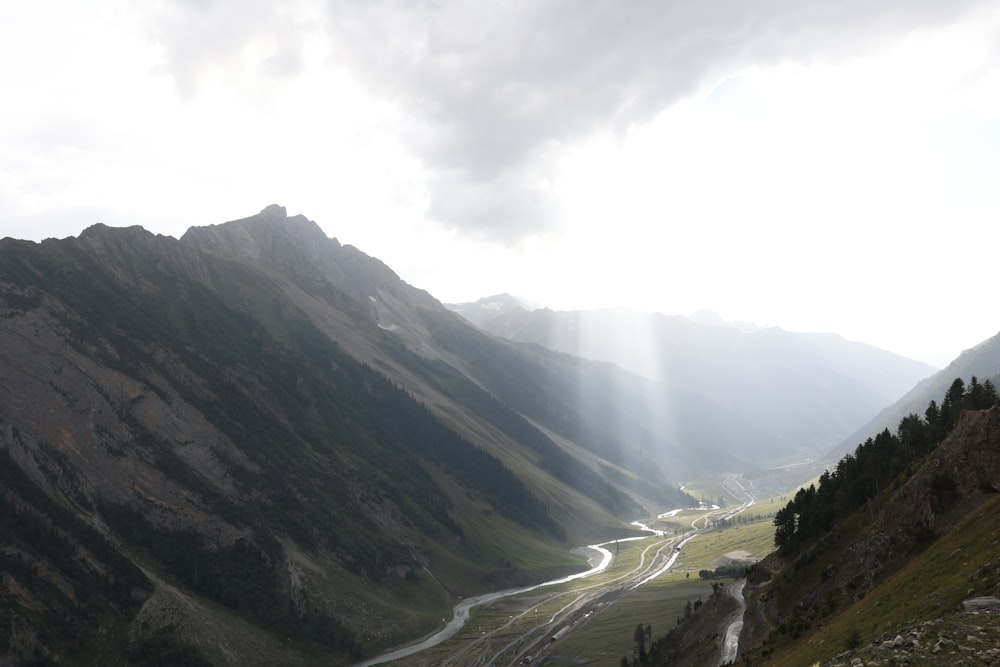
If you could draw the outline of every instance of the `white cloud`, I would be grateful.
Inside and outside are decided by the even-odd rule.
[[[928,330],[926,302],[969,324],[967,346],[991,334],[989,320],[955,298],[947,281],[990,262],[988,243],[976,243],[994,226],[1000,156],[999,15],[989,3],[891,2],[804,3],[781,0],[713,6],[691,1],[584,4],[562,0],[502,3],[293,0],[285,3],[176,0],[140,4],[108,0],[103,3],[9,3],[0,9],[0,73],[8,102],[0,110],[0,234],[36,238],[74,234],[89,223],[134,224],[179,236],[189,226],[242,217],[274,201],[318,220],[330,234],[384,260],[408,280],[446,300],[468,300],[499,291],[516,292],[557,307],[639,305],[674,313],[713,307],[728,317],[840,332],[896,349],[932,347],[936,341],[912,342]]]
[[[441,3],[384,1],[363,3],[335,2],[328,25],[336,48],[373,90],[411,107],[422,119],[421,131],[411,145],[433,173],[431,210],[437,220],[476,235],[515,239],[527,234],[546,233],[553,222],[549,200],[521,182],[524,170],[546,172],[554,149],[566,148],[595,130],[648,122],[657,113],[697,91],[705,82],[750,65],[773,66],[790,59],[801,62],[835,62],[869,52],[924,25],[942,23],[960,15],[965,3],[803,3],[799,2],[729,3],[709,9],[699,1],[583,4],[560,0],[541,3],[524,0],[486,8],[471,0]],[[449,207],[450,195],[460,190],[473,194],[461,207]],[[495,216],[499,196],[502,209],[520,212],[520,221]]]
[[[551,180],[555,154],[596,130],[642,124],[714,79],[751,65],[769,67],[785,62],[837,62],[871,52],[924,26],[944,24],[962,15],[971,2],[804,3],[788,0],[754,3],[732,2],[710,8],[697,1],[580,4],[569,0],[519,1],[486,7],[471,0],[432,2],[294,0],[289,2],[163,0],[131,11],[162,50],[159,71],[169,74],[185,99],[220,85],[239,88],[248,104],[263,105],[281,93],[289,80],[303,76],[308,47],[321,43],[329,49],[330,65],[348,68],[371,95],[391,101],[406,111],[400,137],[428,171],[429,214],[437,221],[471,235],[514,242],[525,236],[549,233],[555,221],[553,202],[541,184]],[[323,85],[323,76],[310,76],[313,85]]]

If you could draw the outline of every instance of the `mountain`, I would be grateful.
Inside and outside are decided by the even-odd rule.
[[[884,656],[912,664],[954,664],[969,656],[991,665],[1000,649],[1000,615],[981,616],[963,612],[963,600],[1000,595],[995,558],[1000,529],[997,517],[1000,470],[1000,407],[993,389],[990,409],[964,409],[945,439],[922,458],[902,430],[895,442],[885,435],[860,447],[854,460],[880,460],[883,470],[899,470],[892,483],[863,492],[869,499],[852,512],[839,513],[830,528],[770,556],[751,571],[744,594],[749,604],[740,646],[747,664],[790,664],[790,659],[805,665],[819,659],[829,660],[842,651],[880,645]],[[800,491],[792,509],[798,513],[807,497],[818,509],[828,503],[839,504],[864,486],[872,473],[842,474],[852,463],[847,456],[833,475],[844,481],[854,476],[862,485],[832,483],[831,488]],[[983,635],[972,641],[965,634],[957,635],[963,644],[973,641],[973,649],[948,640],[950,633],[969,628],[973,623]],[[797,516],[802,523],[815,521],[815,511],[807,510]],[[895,641],[896,636],[914,637],[916,632],[919,641]],[[926,662],[918,660],[917,648],[927,651]],[[968,391],[956,408],[976,393]],[[906,458],[916,459],[920,463],[907,465]],[[904,651],[890,655],[885,648]],[[849,665],[854,659],[837,656]],[[992,637],[982,629],[992,627]]]
[[[456,304],[445,304],[448,309],[457,313],[480,328],[489,331],[493,331],[496,322],[510,318],[520,313],[527,313],[539,309],[539,306],[519,297],[507,294],[501,294],[483,298],[476,301]]]
[[[325,236],[314,222],[273,205],[253,217],[189,231],[179,240],[131,228],[94,225],[75,238],[37,242],[0,240],[0,645],[0,664],[341,664],[431,632],[458,597],[547,578],[586,566],[569,548],[631,532],[629,520],[694,501],[677,489],[658,425],[649,421],[651,382],[612,366],[500,340],[479,331],[375,259]]]
[[[819,478],[819,482],[799,489],[774,518],[776,551],[749,568],[742,592],[746,605],[739,642],[739,665],[894,665],[995,664],[1000,651],[1000,577],[996,559],[1000,530],[1000,397],[993,383],[953,380],[936,411],[906,420],[895,434],[885,430],[869,438]],[[706,638],[721,637],[734,614],[730,595],[712,595],[688,628],[680,629],[654,642],[647,665],[674,666],[706,664],[718,651],[718,642]],[[691,662],[699,654],[703,662]]]
[[[717,452],[731,465],[744,464],[740,450],[748,450],[771,463],[785,463],[801,458],[820,458],[856,428],[935,371],[931,366],[832,334],[790,333],[777,328],[754,329],[705,323],[719,320],[702,314],[695,320],[680,316],[668,316],[625,309],[581,311],[528,310],[510,296],[502,295],[452,308],[488,333],[517,342],[531,343],[584,358],[607,361],[663,384],[664,405],[684,405],[674,413],[675,427],[689,435],[709,423],[722,421],[739,427],[715,434],[731,445]],[[668,397],[681,394],[687,398],[674,401]]]
[[[921,415],[931,401],[941,399],[955,377],[968,378],[977,377],[982,380],[992,379],[996,385],[1000,382],[1000,334],[997,334],[961,354],[944,369],[922,380],[901,398],[882,410],[872,419],[842,441],[831,453],[830,458],[835,458],[852,450],[867,436],[887,428],[895,429],[904,417],[912,413]]]

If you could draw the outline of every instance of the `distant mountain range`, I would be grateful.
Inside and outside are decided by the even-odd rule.
[[[691,425],[684,433],[689,442],[706,423],[722,422],[712,436],[730,444],[714,451],[733,467],[747,466],[749,458],[777,463],[805,457],[821,458],[880,409],[893,402],[935,371],[934,367],[861,343],[851,342],[833,334],[790,333],[777,328],[755,328],[748,324],[725,325],[719,317],[700,313],[694,319],[628,310],[554,311],[543,308],[528,309],[510,295],[496,295],[471,303],[448,306],[486,332],[516,342],[531,343],[584,358],[606,361],[661,383],[666,396],[683,395],[684,399],[663,399],[660,410],[682,405],[684,410],[675,410],[675,424]]]
[[[848,436],[831,451],[830,456],[834,458],[851,451],[867,438],[887,428],[892,431],[898,427],[900,420],[912,413],[922,416],[931,401],[939,401],[956,377],[968,380],[975,376],[981,381],[989,379],[1000,386],[1000,332],[998,334],[965,351],[943,369],[921,381],[903,396],[882,410],[870,420]]]

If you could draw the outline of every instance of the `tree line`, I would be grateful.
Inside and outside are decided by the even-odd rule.
[[[960,377],[954,380],[945,394],[940,405],[932,400],[922,416],[912,413],[902,418],[894,434],[888,428],[858,446],[853,454],[844,455],[833,470],[826,470],[819,478],[819,484],[800,489],[789,503],[774,514],[775,546],[784,556],[794,552],[798,546],[829,531],[838,519],[862,507],[890,486],[899,475],[915,471],[920,461],[940,443],[954,428],[962,411],[987,409],[1000,403],[1000,397],[994,384],[988,379],[981,383],[974,375],[967,385]],[[939,489],[941,495],[946,495],[955,484],[948,479],[942,478],[934,481],[934,490]]]
[[[715,529],[721,530],[742,525],[748,525],[768,520],[772,520],[776,513],[767,513],[763,514],[757,513],[752,515],[741,513],[729,518],[721,518],[708,521],[708,526]]]
[[[705,569],[699,570],[699,578],[704,580],[725,578],[740,579],[746,576],[746,572],[748,568],[748,564],[737,562],[719,566],[714,570]]]
[[[664,635],[654,640],[651,625],[638,624],[633,633],[634,645],[631,656],[621,656],[620,667],[643,667],[670,664],[681,656],[682,638],[687,626],[693,622],[704,604],[700,596],[695,600],[687,600],[682,615],[676,618],[676,626]],[[718,595],[724,595],[725,584],[714,582],[711,585],[712,591],[709,600]]]

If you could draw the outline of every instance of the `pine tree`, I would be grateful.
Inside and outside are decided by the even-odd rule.
[[[983,383],[984,396],[988,402],[987,407],[990,407],[994,405],[1000,404],[1000,395],[991,380],[987,379]]]
[[[633,636],[638,652],[640,663],[645,662],[646,655],[645,642],[646,633],[643,625],[639,623],[636,628]]]
[[[780,551],[786,551],[790,549],[794,546],[795,542],[796,518],[794,509],[790,503],[776,512],[773,522],[775,527],[774,545]]]
[[[941,415],[945,430],[945,432],[950,432],[956,423],[960,412],[963,406],[963,399],[965,395],[965,382],[960,378],[956,378],[946,392],[941,408]]]

